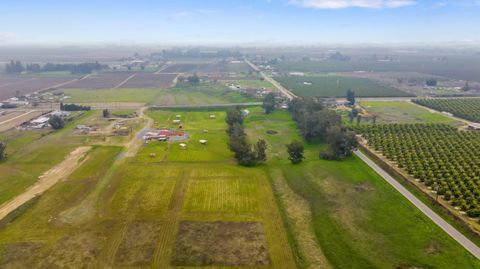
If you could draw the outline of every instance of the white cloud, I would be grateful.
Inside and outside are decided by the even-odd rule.
[[[318,9],[338,9],[355,7],[358,8],[368,8],[372,9],[391,8],[395,8],[407,6],[416,4],[418,2],[414,0],[291,0],[290,3],[293,4],[309,8]]]

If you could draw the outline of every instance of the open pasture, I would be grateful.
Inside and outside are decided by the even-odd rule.
[[[360,104],[367,112],[370,116],[377,115],[377,123],[437,123],[454,124],[458,123],[457,121],[440,113],[436,113],[420,107],[416,106],[409,102],[395,101],[361,101]]]
[[[245,120],[246,131],[250,137],[266,138],[269,149],[269,159],[265,168],[268,172],[287,226],[291,243],[294,247],[294,252],[300,267],[319,266],[323,268],[452,268],[477,268],[480,263],[472,256],[399,194],[378,175],[358,158],[352,157],[342,162],[319,160],[318,153],[322,143],[305,144],[305,161],[298,165],[291,165],[287,158],[285,144],[294,139],[301,139],[292,120],[288,118],[288,112],[278,110],[269,116],[252,109],[251,116]],[[269,129],[279,131],[275,136],[264,132]]]
[[[180,84],[172,88],[134,88],[102,89],[92,89],[88,90],[82,89],[67,89],[63,90],[64,94],[71,97],[66,102],[83,103],[112,103],[110,107],[117,103],[140,103],[160,105],[174,105],[215,104],[234,103],[255,102],[257,100],[246,97],[237,92],[231,90],[223,83],[210,82],[197,85]]]
[[[329,75],[318,75],[314,76],[296,76],[276,77],[275,79],[288,89],[298,96],[334,97],[345,97],[347,90],[354,90],[357,97],[397,97],[410,96],[412,95],[402,91],[391,87],[382,85],[370,79],[348,77]]]
[[[197,156],[195,148],[188,146],[186,151],[192,151],[193,157],[169,151],[170,160],[151,160],[147,153],[154,147],[165,149],[166,143],[154,142],[144,145],[137,156],[120,159],[116,158],[122,149],[117,147],[96,146],[89,154],[85,163],[64,182],[59,183],[10,219],[7,226],[0,225],[0,264],[6,268],[30,267],[35,268],[70,267],[101,268],[109,267],[150,268],[171,268],[175,266],[247,266],[255,268],[295,268],[295,263],[265,171],[260,168],[241,168],[231,161],[231,154],[225,144],[220,144],[213,141],[226,141],[224,111],[213,111],[148,111],[158,126],[172,127],[171,119],[179,114],[184,122],[185,130],[194,133],[208,127],[212,135],[206,151]],[[198,255],[191,255],[191,249],[199,249]],[[209,251],[212,245],[218,246],[215,251]],[[210,115],[216,115],[215,119],[210,119]],[[29,258],[18,259],[22,255]]]
[[[124,84],[119,88],[164,88],[171,87],[174,79],[177,77],[177,74],[166,74],[144,73],[136,73],[135,76],[130,79]]]

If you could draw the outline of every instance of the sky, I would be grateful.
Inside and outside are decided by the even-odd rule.
[[[38,44],[94,44],[139,45],[143,44],[170,45],[246,45],[259,44],[298,45],[378,43],[425,43],[440,44],[449,42],[480,43],[480,0],[460,0],[454,1],[438,0],[253,0],[58,0],[0,0],[0,45],[23,44],[31,45]]]

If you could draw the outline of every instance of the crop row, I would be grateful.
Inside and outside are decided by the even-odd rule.
[[[480,133],[465,131],[459,131],[447,124],[398,124],[382,125],[365,125],[358,128],[370,146],[377,151],[381,151],[384,156],[391,161],[437,193],[441,197],[472,217],[480,217]]]
[[[436,110],[441,111],[452,113],[454,116],[462,118],[471,121],[480,122],[480,98],[456,98],[454,99],[414,99],[413,102]]]

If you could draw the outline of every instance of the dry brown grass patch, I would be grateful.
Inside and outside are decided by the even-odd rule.
[[[256,222],[197,222],[185,221],[180,223],[178,234],[171,263],[175,266],[265,266],[271,263],[263,230],[262,225]]]

